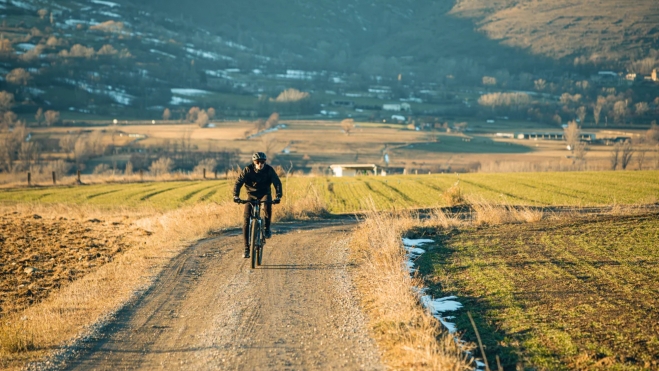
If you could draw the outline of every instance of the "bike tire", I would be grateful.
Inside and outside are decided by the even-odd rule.
[[[253,222],[249,224],[251,224],[250,232],[250,236],[251,258],[251,267],[253,270],[256,266],[257,257],[256,256],[258,249],[258,228]]]
[[[263,253],[264,243],[262,243],[259,245],[258,252],[259,250],[258,255],[257,264],[259,267],[262,263]]]

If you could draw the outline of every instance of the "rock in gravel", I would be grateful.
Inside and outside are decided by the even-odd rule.
[[[29,275],[31,275],[36,272],[38,271],[38,269],[33,267],[26,267],[24,270],[25,273]]]
[[[35,214],[33,215],[33,219],[41,219],[43,218],[39,215]]]

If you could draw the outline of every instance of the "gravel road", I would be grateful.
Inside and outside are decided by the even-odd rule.
[[[252,271],[248,259],[242,258],[242,237],[236,233],[202,241],[186,250],[169,264],[150,289],[132,304],[121,310],[108,326],[63,366],[67,370],[181,369],[192,370],[271,370],[383,369],[374,341],[370,338],[351,286],[347,256],[346,238],[354,224],[346,221],[324,221],[275,225],[275,235],[266,244],[263,265]]]

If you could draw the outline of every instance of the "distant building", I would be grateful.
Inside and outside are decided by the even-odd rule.
[[[515,133],[514,137],[518,139],[546,140],[564,140],[564,132],[555,132],[537,133],[533,132],[531,133]],[[596,134],[586,133],[580,133],[580,140],[592,142],[596,140]]]
[[[373,164],[335,164],[330,166],[335,176],[340,177],[347,176],[370,175],[377,175],[377,165]]]

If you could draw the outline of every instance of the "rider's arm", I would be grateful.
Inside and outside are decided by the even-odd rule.
[[[234,186],[233,193],[234,198],[239,197],[240,193],[240,190],[242,186],[245,182],[245,177],[247,172],[247,168],[245,168],[239,175],[236,181]]]
[[[276,198],[282,198],[283,195],[282,190],[282,185],[281,181],[276,172],[272,167],[271,170],[271,177],[272,183],[275,188]]]

